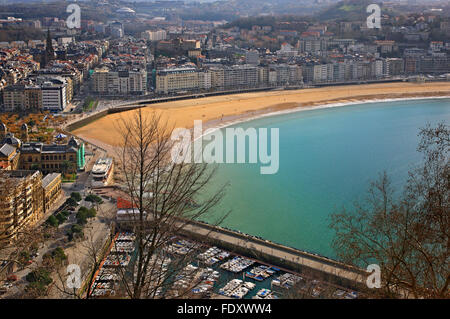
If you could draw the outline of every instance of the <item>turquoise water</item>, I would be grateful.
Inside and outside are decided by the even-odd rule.
[[[420,162],[421,156],[416,150],[418,140],[417,131],[428,123],[450,122],[450,99],[432,99],[360,104],[333,108],[312,110],[264,118],[234,125],[243,128],[256,127],[279,128],[280,140],[280,160],[279,171],[273,175],[260,175],[260,164],[220,164],[214,184],[219,185],[230,182],[227,192],[217,211],[222,212],[228,209],[232,210],[230,216],[224,221],[223,226],[283,244],[334,258],[335,254],[331,246],[333,232],[328,227],[330,222],[329,214],[345,206],[350,209],[354,200],[363,199],[370,183],[386,170],[393,182],[394,187],[401,188],[407,177],[407,171]]]

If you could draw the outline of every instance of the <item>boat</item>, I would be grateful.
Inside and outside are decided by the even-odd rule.
[[[97,187],[105,186],[107,185],[113,170],[113,162],[112,158],[99,158],[95,163],[93,167],[91,172],[92,178],[92,186]]]

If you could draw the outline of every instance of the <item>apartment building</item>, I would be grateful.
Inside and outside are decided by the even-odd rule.
[[[66,82],[59,80],[54,79],[52,80],[43,82],[40,86],[42,93],[42,110],[56,111],[56,112],[64,110],[66,108],[67,104],[66,86],[67,86]]]
[[[62,181],[60,173],[51,173],[47,175],[42,179],[43,199],[43,206],[44,214],[49,211],[53,204],[61,197],[63,192],[62,189]]]
[[[199,89],[204,90],[208,90],[212,88],[212,73],[206,70],[198,73]]]
[[[43,102],[42,92],[41,88],[38,86],[26,86],[24,91],[25,97],[25,107],[28,109],[32,109],[37,110],[42,109],[42,100]]]
[[[12,170],[8,171],[2,170],[0,176],[0,243],[9,243],[17,238],[19,232],[35,225],[43,216],[43,205],[42,176],[39,171],[21,170]]]
[[[263,67],[259,68],[258,73],[258,82],[260,86],[268,86],[292,85],[296,85],[302,83],[302,72],[301,67],[297,65],[279,64],[274,64],[267,67]]]
[[[224,89],[236,89],[241,88],[256,87],[258,84],[258,76],[259,74],[257,66],[247,65],[236,65],[229,67],[224,67]]]
[[[213,88],[220,90],[224,88],[224,82],[225,72],[223,68],[217,67],[213,67],[208,70],[211,74],[211,84]]]
[[[146,94],[147,90],[147,72],[143,69],[126,69],[114,71],[106,67],[103,67],[95,70],[92,77],[92,87],[93,91],[99,94],[128,94],[133,95]]]
[[[22,109],[26,108],[25,92],[25,85],[11,85],[6,87],[3,91],[3,102],[5,111],[10,112],[11,112],[17,109]]]
[[[61,78],[39,78],[35,84],[24,85],[22,84],[7,86],[3,91],[3,105],[6,112],[11,112],[17,109],[27,110],[32,109],[37,109],[48,110],[57,112],[63,110],[71,100],[73,92],[71,90],[67,93],[68,84],[67,79]]]
[[[324,64],[318,64],[310,63],[302,66],[302,74],[305,82],[314,83],[339,82],[345,81],[374,79],[382,77],[386,69],[385,64],[381,59],[370,61],[347,61]]]
[[[109,86],[113,84],[113,79],[112,72],[110,75],[109,71],[109,69],[105,67],[101,68],[99,68],[94,71],[92,78],[92,87],[93,91],[101,94],[103,93],[107,93],[108,91]]]
[[[396,76],[401,75],[404,73],[404,60],[400,58],[387,58],[385,62],[386,68],[384,72],[384,74],[392,76]]]
[[[141,38],[148,41],[159,41],[167,39],[167,34],[165,30],[160,30],[154,31],[148,30],[141,33]]]
[[[162,93],[166,94],[175,92],[179,91],[190,90],[195,90],[199,89],[199,78],[198,74],[197,69],[193,68],[177,68],[173,69],[164,69],[157,72],[156,79],[156,93]]]
[[[423,73],[437,73],[435,74],[450,72],[450,58],[444,53],[440,54],[437,54],[430,56],[423,57],[420,61],[420,72]]]

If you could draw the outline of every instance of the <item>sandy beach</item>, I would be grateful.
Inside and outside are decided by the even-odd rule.
[[[450,96],[450,82],[414,83],[399,82],[395,83],[372,84],[341,86],[293,90],[261,92],[249,93],[201,98],[193,100],[186,100],[153,104],[142,109],[145,114],[159,113],[164,121],[167,121],[169,127],[182,127],[189,128],[193,126],[194,120],[200,120],[204,121],[204,127],[222,126],[232,122],[257,117],[265,114],[284,111],[308,109],[329,104],[343,104],[361,101],[421,97]],[[93,143],[110,150],[115,146],[119,146],[121,139],[116,125],[121,118],[126,120],[130,118],[136,110],[108,115],[74,131],[73,133]]]

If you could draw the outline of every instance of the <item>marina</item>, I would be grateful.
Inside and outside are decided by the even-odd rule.
[[[247,295],[249,291],[253,290],[255,288],[255,284],[250,282],[245,282],[239,279],[233,279],[224,286],[223,288],[219,289],[219,294],[229,297],[235,298],[238,299],[242,299]]]
[[[198,257],[199,261],[200,261],[209,266],[213,265],[228,258],[230,255],[229,253],[218,248],[214,246],[214,247],[209,248],[208,250],[203,253],[199,254]]]
[[[254,295],[253,299],[278,299],[280,298],[269,289],[264,288],[260,290],[259,290],[255,296]]]
[[[249,267],[255,263],[254,261],[244,257],[238,256],[236,256],[231,259],[220,266],[221,268],[229,271],[234,273],[238,273],[244,270]]]
[[[324,298],[326,293],[329,298],[344,299],[352,299],[360,297],[357,292],[336,286],[273,266],[216,247],[198,243],[191,240],[179,237],[172,237],[164,248],[151,259],[150,263],[156,266],[161,277],[156,279],[156,281],[164,279],[174,261],[186,259],[186,263],[181,270],[175,273],[171,287],[166,290],[155,283],[153,288],[155,297],[202,298],[262,299],[272,299],[283,298],[294,286],[315,298]],[[116,235],[105,259],[95,278],[92,291],[92,297],[99,298],[115,295],[120,282],[119,268],[126,269],[133,264],[133,260],[137,257],[134,240],[135,236],[130,232],[123,232]],[[193,253],[193,260],[185,257]]]
[[[262,281],[277,273],[279,270],[278,268],[262,265],[254,268],[250,271],[246,272],[245,276],[249,278],[251,278],[257,281]]]

